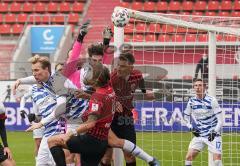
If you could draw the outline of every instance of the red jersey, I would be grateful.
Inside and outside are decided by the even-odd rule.
[[[123,113],[116,113],[116,115],[122,114],[127,115],[131,115],[131,111],[134,107],[132,101],[133,103],[133,94],[137,88],[141,88],[140,86],[143,81],[143,77],[141,71],[137,70],[133,70],[127,79],[120,77],[117,75],[117,71],[116,70],[112,72],[110,80],[111,85],[113,88],[116,96],[117,102],[118,100],[121,104],[123,108]]]
[[[94,128],[90,129],[87,133],[88,134],[99,139],[103,140],[107,140],[108,138],[108,134],[110,127],[114,114],[115,109],[114,111],[115,94],[111,86],[106,86],[99,89],[94,93],[92,95],[90,99],[88,112],[87,110],[86,115],[86,116],[93,115],[97,115],[98,117],[97,123],[96,124]]]

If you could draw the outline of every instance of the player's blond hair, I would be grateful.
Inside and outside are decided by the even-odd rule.
[[[37,54],[37,55],[34,56],[28,59],[28,62],[33,63],[31,64],[41,63],[43,69],[45,69],[47,67],[49,71],[50,74],[51,72],[51,64],[49,58],[45,56],[41,56]]]

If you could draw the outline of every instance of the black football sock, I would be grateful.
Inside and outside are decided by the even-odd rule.
[[[56,164],[56,166],[66,166],[65,155],[63,150],[61,146],[55,146],[51,148],[50,149],[51,153]]]

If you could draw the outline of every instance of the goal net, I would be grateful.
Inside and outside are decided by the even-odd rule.
[[[135,107],[136,115],[135,127],[137,131],[137,144],[149,153],[157,158],[161,161],[162,166],[169,166],[184,165],[185,158],[192,135],[183,122],[183,112],[189,98],[195,94],[192,85],[194,77],[208,79],[208,94],[216,96],[222,108],[224,121],[223,128],[223,155],[222,157],[223,165],[240,165],[240,137],[239,133],[240,129],[239,81],[240,71],[240,18],[226,17],[212,17],[181,15],[170,15],[155,13],[148,13],[136,11],[128,9],[128,13],[132,16],[130,22],[123,28],[114,27],[114,45],[119,48],[122,44],[133,52],[136,60],[135,68],[141,70],[144,74],[147,89],[154,91],[155,97],[155,101],[147,101],[140,92],[135,92]],[[208,154],[207,149],[202,154],[201,152],[193,163],[194,166],[204,166],[208,165]],[[201,59],[206,56],[208,57],[208,63],[202,64],[203,68],[202,73],[195,74],[196,67]],[[145,165],[145,162],[138,160],[136,165]],[[114,56],[118,56],[118,50]]]

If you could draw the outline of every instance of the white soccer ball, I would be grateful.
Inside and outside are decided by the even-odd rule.
[[[127,25],[130,19],[130,17],[128,13],[127,9],[120,9],[115,11],[114,11],[111,18],[113,23],[116,27],[122,27],[126,26],[126,23]]]

